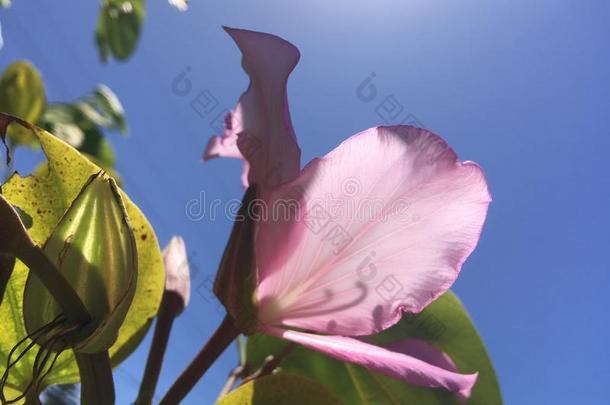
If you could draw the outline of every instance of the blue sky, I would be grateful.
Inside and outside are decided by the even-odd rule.
[[[455,289],[471,313],[492,356],[507,404],[607,404],[607,384],[610,379],[608,297],[610,271],[606,253],[610,240],[609,141],[610,129],[610,3],[602,1],[462,2],[313,0],[308,2],[260,1],[192,2],[189,12],[181,14],[162,1],[147,1],[147,17],[139,47],[129,62],[100,65],[93,40],[97,3],[74,0],[28,2],[15,0],[12,9],[0,11],[5,46],[0,52],[0,69],[19,57],[31,60],[42,71],[50,101],[69,101],[90,91],[98,83],[108,84],[123,100],[132,134],[127,139],[111,136],[128,192],[147,215],[164,245],[174,233],[184,235],[195,270],[192,302],[175,326],[158,390],[159,397],[223,319],[208,289],[232,224],[223,216],[188,219],[184,208],[190,200],[200,198],[227,200],[241,197],[239,162],[230,160],[201,164],[201,153],[212,130],[209,122],[224,108],[231,108],[248,83],[235,45],[219,26],[226,25],[265,31],[282,36],[298,46],[303,56],[289,83],[289,98],[294,126],[302,148],[304,162],[324,154],[353,133],[385,122],[375,109],[388,96],[403,106],[402,115],[388,121],[397,123],[409,114],[450,142],[462,159],[476,160],[485,169],[494,198],[480,245],[465,265]],[[212,403],[236,360],[235,350],[228,350],[188,397],[186,403]],[[134,400],[149,339],[117,371],[118,404]],[[202,117],[190,107],[190,101],[206,89],[219,101],[216,110]],[[172,80],[188,67],[193,89],[186,97],[172,92]],[[373,72],[377,98],[367,103],[357,97],[357,86]],[[34,158],[20,154],[26,163]]]

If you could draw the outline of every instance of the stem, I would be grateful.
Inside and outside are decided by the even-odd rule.
[[[283,348],[281,352],[274,356],[272,355],[268,356],[264,361],[262,366],[256,371],[242,380],[240,386],[245,384],[257,378],[271,374],[281,363],[288,354],[292,351],[296,344],[292,342],[290,342]]]
[[[115,392],[112,372],[108,350],[93,354],[88,354],[75,352],[75,357],[78,365],[81,383],[81,403],[88,405],[101,405],[114,404],[115,400]]]
[[[12,274],[14,270],[15,260],[13,256],[5,255],[0,254],[0,305],[2,304],[4,295]]]
[[[11,176],[14,169],[14,161],[12,158],[7,162],[6,169],[5,177],[4,181],[6,182]],[[10,146],[10,141],[9,144]],[[11,153],[13,152],[8,152]]]
[[[213,363],[239,334],[240,332],[234,325],[232,320],[228,314],[207,343],[196,356],[168,391],[158,405],[175,405],[179,404],[195,385]]]
[[[41,404],[39,396],[35,391],[36,390],[28,390],[25,395],[25,403],[29,405],[39,405]]]
[[[232,389],[235,384],[236,380],[240,377],[244,370],[244,366],[240,365],[233,369],[229,375],[225,384],[218,397],[217,402],[224,396],[228,394]]]
[[[175,319],[179,314],[182,308],[182,300],[175,293],[165,290],[157,317],[153,339],[149,352],[142,381],[140,387],[138,397],[135,402],[136,405],[151,405],[158,381],[172,326]]]

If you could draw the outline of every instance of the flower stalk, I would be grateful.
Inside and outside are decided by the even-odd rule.
[[[174,294],[166,291],[163,296],[157,318],[152,342],[148,356],[142,381],[140,387],[138,397],[135,402],[136,405],[148,405],[152,404],[169,338],[173,323],[182,310],[181,299]]]
[[[153,339],[149,352],[147,361],[138,396],[136,400],[136,405],[148,405],[152,404],[170,334],[174,321],[185,309],[190,299],[190,270],[184,240],[178,236],[174,236],[164,250],[163,255],[165,274],[165,288],[157,317]]]
[[[227,315],[210,339],[170,388],[158,405],[176,405],[180,403],[192,389],[209,368],[239,334],[241,332],[235,327],[234,322],[231,317]]]

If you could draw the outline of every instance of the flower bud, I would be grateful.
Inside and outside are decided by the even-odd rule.
[[[74,343],[75,352],[96,353],[109,349],[114,343],[134,296],[137,276],[137,253],[133,232],[129,224],[124,204],[114,181],[102,172],[92,176],[72,203],[43,247],[44,253],[78,294],[90,315],[91,321],[82,328]],[[56,319],[63,311],[38,278],[29,274],[24,294],[24,317],[27,330],[31,333]]]
[[[163,251],[163,257],[166,276],[165,281],[165,294],[170,293],[178,298],[180,305],[180,313],[188,305],[190,298],[190,273],[188,260],[184,240],[179,236],[173,236],[170,241]]]

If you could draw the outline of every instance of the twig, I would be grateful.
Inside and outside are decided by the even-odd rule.
[[[288,354],[292,351],[296,344],[291,342],[290,341],[283,349],[280,353],[274,356],[270,355],[266,357],[261,367],[257,370],[248,376],[243,379],[240,385],[243,385],[257,378],[267,375],[272,374],[276,368],[278,368],[281,363]]]
[[[234,385],[238,378],[240,378],[245,369],[241,364],[233,369],[229,375],[225,384],[218,397],[217,402],[224,396],[228,394],[232,390]]]

